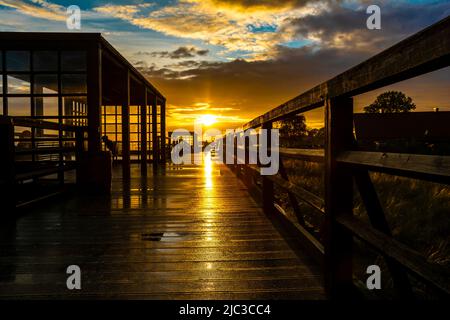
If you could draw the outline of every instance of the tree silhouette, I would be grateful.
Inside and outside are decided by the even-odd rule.
[[[372,104],[364,108],[364,113],[399,113],[408,112],[415,109],[416,105],[413,103],[411,98],[406,96],[405,94],[399,91],[387,91],[387,92],[380,94]]]
[[[305,144],[309,144],[308,139],[308,129],[306,124],[306,120],[304,115],[295,115],[283,120],[282,120],[278,127],[280,136],[280,146],[285,147],[301,147],[305,145]]]
[[[280,135],[283,138],[292,138],[304,136],[307,136],[308,133],[304,115],[295,115],[291,117],[282,121],[281,125],[279,129]]]

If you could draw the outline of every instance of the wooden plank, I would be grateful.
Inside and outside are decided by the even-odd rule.
[[[338,162],[346,164],[353,165],[375,171],[404,176],[439,182],[450,183],[450,156],[421,155],[415,154],[389,153],[357,151],[346,151],[338,154]]]
[[[324,155],[325,153],[323,149],[306,149],[286,148],[279,148],[279,151],[280,157],[284,158],[288,158],[301,160],[313,162],[324,162]]]
[[[448,17],[400,42],[360,64],[344,72],[330,80],[319,85],[300,95],[244,125],[244,129],[255,128],[268,121],[276,121],[289,115],[313,109],[322,106],[325,99],[343,96],[351,96],[374,90],[378,88],[446,67],[450,65],[450,17]]]
[[[348,217],[342,216],[337,218],[338,223],[339,223],[356,236],[370,245],[380,253],[393,259],[402,265],[426,283],[446,295],[450,294],[450,282],[449,284],[450,275],[447,270],[440,266],[427,262],[426,258],[401,243],[379,231],[367,225],[353,217]]]
[[[166,168],[166,174],[142,179],[138,166],[132,165],[130,182],[122,181],[120,168],[115,168],[112,196],[106,199],[99,195],[72,194],[63,199],[56,199],[47,206],[27,210],[10,232],[2,233],[0,268],[3,272],[0,281],[1,298],[22,297],[52,297],[69,298],[112,297],[119,298],[134,297],[147,298],[164,297],[172,299],[194,297],[222,299],[236,297],[243,299],[259,298],[276,299],[324,299],[320,268],[305,254],[292,248],[294,237],[283,233],[266,217],[260,205],[251,199],[244,186],[225,165],[214,165],[211,177],[204,177],[205,168],[186,167]],[[74,262],[82,268],[82,290],[75,294],[66,288],[66,267]]]

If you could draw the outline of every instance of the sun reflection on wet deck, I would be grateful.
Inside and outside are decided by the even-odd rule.
[[[213,187],[213,180],[212,176],[213,168],[213,162],[211,158],[211,153],[209,152],[204,155],[203,164],[204,162],[204,173],[206,188],[208,189],[212,189]]]

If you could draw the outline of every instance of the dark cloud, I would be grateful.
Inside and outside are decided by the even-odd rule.
[[[304,6],[308,3],[313,2],[312,0],[211,0],[215,5],[222,6],[236,7],[247,8],[256,8],[260,7],[271,8],[281,8],[290,6],[293,7],[300,7]]]
[[[379,4],[381,11],[381,30],[369,30],[365,27],[368,16],[365,11],[367,6],[362,6],[356,10],[341,6],[336,3],[332,4],[330,10],[324,11],[318,15],[309,15],[301,18],[291,19],[287,26],[294,29],[298,37],[303,38],[316,38],[320,39],[320,45],[327,47],[352,47],[356,50],[378,50],[387,47],[435,22],[447,17],[450,13],[450,2],[444,2],[432,4],[422,4],[424,5],[402,3],[401,6],[389,1],[384,1]]]
[[[183,46],[173,51],[166,51],[144,52],[139,52],[135,55],[145,55],[153,57],[167,58],[174,59],[193,58],[197,56],[206,56],[209,52],[209,50],[203,49],[199,49],[195,47],[189,47]]]
[[[224,63],[220,62],[210,61],[205,61],[185,60],[187,61],[182,61],[175,64],[172,64],[164,66],[165,68],[180,69],[196,69],[213,68],[221,66]]]

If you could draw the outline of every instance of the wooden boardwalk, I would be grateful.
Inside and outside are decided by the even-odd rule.
[[[0,298],[137,298],[160,299],[323,299],[324,295],[320,270],[305,256],[290,247],[288,236],[282,236],[262,211],[259,205],[249,196],[243,183],[225,166],[170,167],[163,173],[143,179],[139,176],[139,167],[131,167],[132,177],[128,183],[117,177],[121,169],[115,169],[112,197],[70,195],[27,213],[11,225],[2,225],[0,251]],[[66,267],[73,264],[80,266],[82,273],[82,289],[70,291],[66,287]]]

